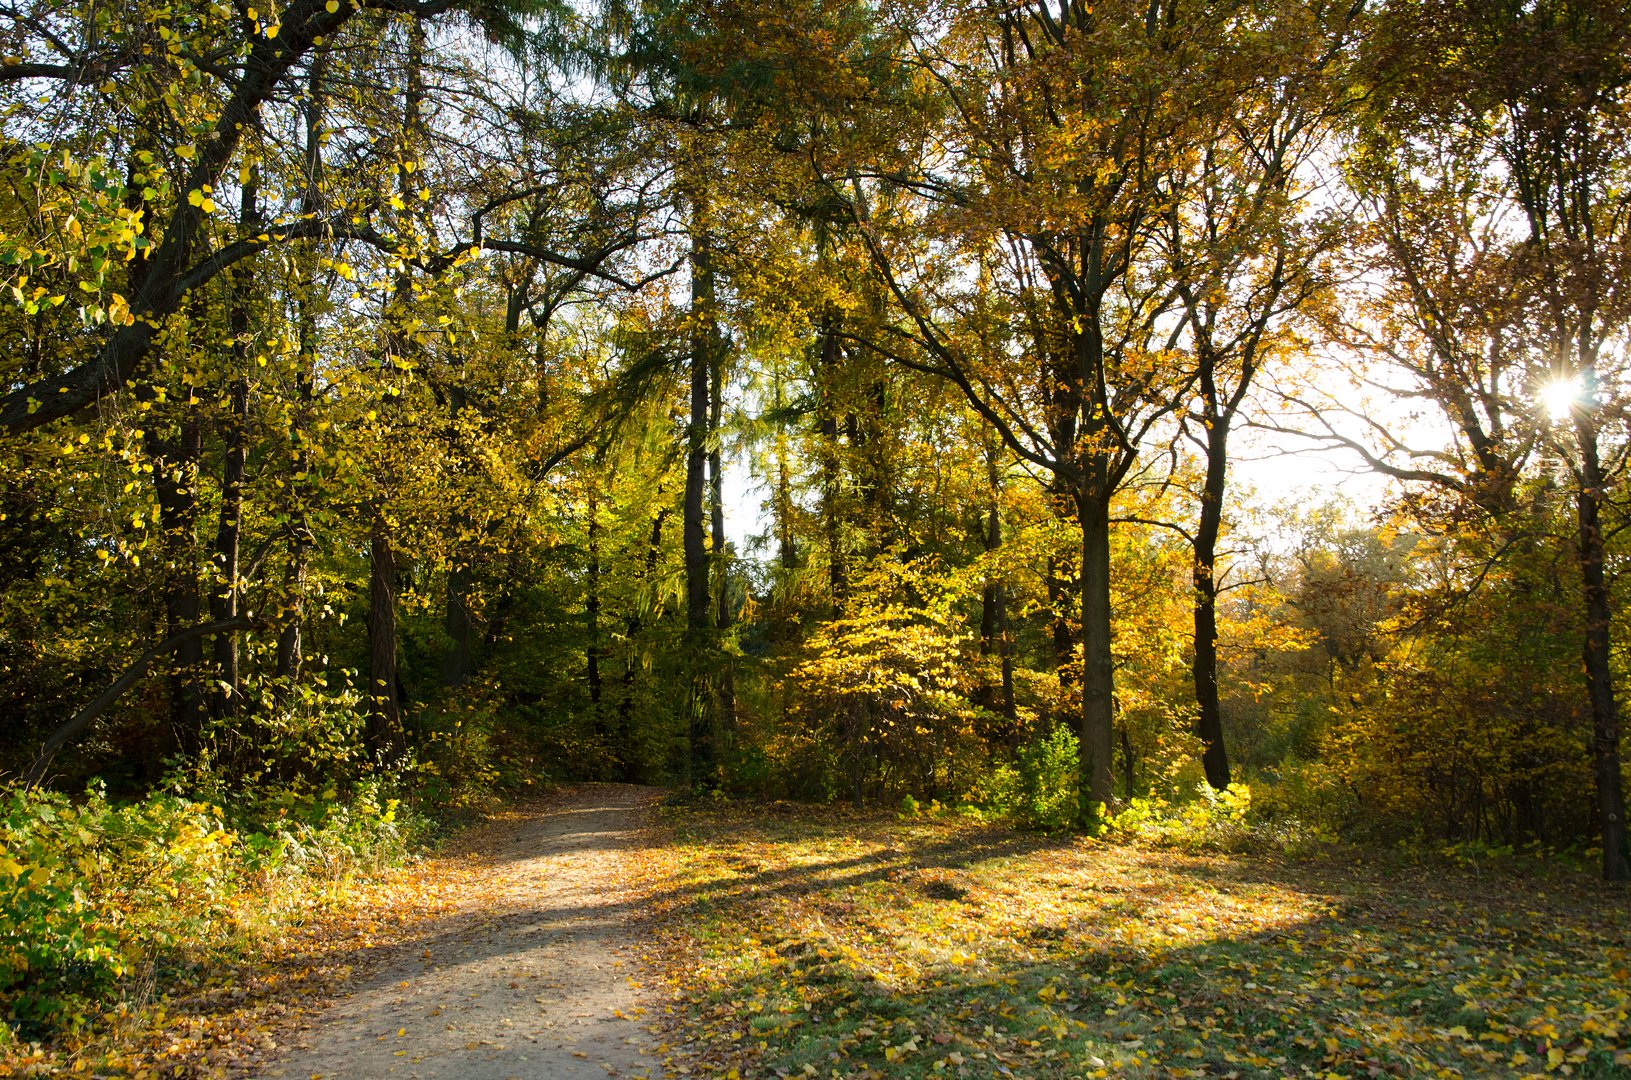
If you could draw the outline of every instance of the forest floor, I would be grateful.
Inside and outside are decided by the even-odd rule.
[[[674,997],[670,1042],[691,1048],[690,1069],[730,1077],[1527,1077],[1631,1077],[1631,895],[1574,872],[1509,862],[1500,870],[1406,861],[1391,852],[1332,851],[1294,860],[1021,834],[956,818],[908,818],[777,805],[666,811],[668,883],[649,895]]]
[[[1571,871],[1507,862],[1500,870],[1406,861],[1388,853],[1346,850],[1302,858],[1214,853],[1013,832],[952,815],[911,817],[778,803],[663,806],[658,790],[609,784],[568,787],[467,830],[440,852],[376,881],[337,883],[335,903],[196,992],[165,997],[108,1053],[80,1056],[71,1070],[85,1075],[266,1077],[274,1080],[671,1078],[1210,1077],[1631,1077],[1631,895]]]

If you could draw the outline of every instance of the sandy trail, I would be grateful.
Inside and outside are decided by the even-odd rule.
[[[641,1016],[641,995],[633,959],[618,954],[631,943],[620,853],[634,846],[645,811],[661,795],[653,789],[603,784],[578,787],[501,830],[477,855],[483,888],[460,903],[454,914],[417,933],[349,986],[349,994],[316,1016],[295,1046],[257,1067],[252,1075],[291,1080],[403,1080],[549,1078],[661,1077],[661,1063]]]

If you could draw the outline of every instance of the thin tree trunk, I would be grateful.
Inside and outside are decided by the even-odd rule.
[[[591,485],[588,502],[588,572],[585,608],[587,643],[585,651],[586,677],[590,699],[593,728],[598,735],[604,735],[604,721],[601,711],[603,690],[600,664],[602,645],[600,638],[601,586],[601,571],[599,544],[598,502],[595,487]]]
[[[446,576],[444,606],[444,631],[448,639],[448,647],[442,658],[440,674],[443,687],[451,690],[465,686],[474,675],[477,629],[472,604],[475,587],[475,573],[462,548],[456,554]],[[458,423],[467,400],[463,388],[455,386],[450,389],[449,462],[465,467],[463,451],[459,444]],[[456,537],[467,534],[473,526],[469,514],[461,507],[454,509],[449,518],[449,532]]]
[[[211,591],[211,620],[222,624],[239,614],[241,522],[247,452],[251,317],[253,277],[248,260],[234,268],[231,278],[231,303],[228,325],[233,338],[230,352],[236,369],[228,390],[228,412],[223,434],[224,449],[220,509],[214,549],[216,581]],[[211,695],[211,713],[217,724],[238,710],[241,703],[239,644],[236,630],[217,635],[213,641],[216,687]],[[256,172],[252,167],[241,197],[242,232],[252,234],[259,231]]]
[[[202,610],[197,536],[199,467],[202,450],[202,425],[195,405],[186,405],[174,444],[149,439],[149,450],[154,457],[154,474],[165,563],[164,603],[168,633],[173,637],[197,624]],[[207,705],[202,684],[203,642],[197,635],[183,638],[175,648],[175,665],[169,678],[171,719],[180,750],[192,759],[203,749]]]
[[[1014,694],[1013,667],[1005,584],[1000,576],[993,576],[986,581],[983,593],[981,625],[981,652],[986,655],[996,652],[999,662],[999,683],[996,705],[1007,723],[1006,740],[1011,743],[1017,738],[1017,710]],[[998,550],[1002,543],[1000,507],[1001,490],[997,467],[997,454],[995,446],[987,449],[988,482],[991,498],[983,540],[984,548],[988,554]]]
[[[226,427],[221,502],[214,554],[217,579],[212,589],[210,607],[212,621],[224,624],[239,613],[241,522],[247,443],[248,379],[240,374],[234,378],[229,391],[229,413]],[[216,636],[213,643],[216,688],[211,695],[211,714],[218,723],[239,710],[241,703],[239,644],[236,630]]]
[[[635,679],[639,650],[638,637],[644,627],[639,609],[637,605],[633,612],[625,618],[625,634],[627,650],[622,678],[622,687],[618,710],[619,714],[617,736],[619,751],[622,757],[623,779],[633,780],[631,760]],[[663,523],[670,511],[664,506],[653,517],[651,534],[639,581],[642,586],[653,576],[660,556]],[[665,494],[659,488],[658,501]]]
[[[716,332],[710,376],[710,400],[709,418],[710,448],[708,457],[711,519],[711,541],[715,576],[712,584],[716,601],[715,615],[716,639],[722,646],[733,622],[728,554],[725,529],[721,437],[724,385],[724,352]],[[727,742],[733,738],[736,718],[734,670],[730,655],[721,648],[717,686],[719,733]]]
[[[1075,584],[1065,576],[1070,564],[1056,555],[1049,555],[1045,570],[1045,582],[1052,614],[1050,622],[1050,638],[1053,648],[1053,659],[1061,690],[1067,693],[1078,681],[1075,653],[1076,637],[1069,614],[1072,594],[1076,591]]]
[[[399,571],[390,526],[386,516],[391,478],[385,477],[384,490],[374,496],[376,503],[370,529],[370,599],[368,629],[369,659],[369,705],[364,741],[376,760],[389,767],[397,767],[406,755],[398,665],[397,591]],[[424,99],[423,62],[425,42],[423,25],[415,20],[408,28],[400,155],[408,161],[423,125],[421,107]],[[410,272],[405,264],[395,277],[385,316],[385,354],[382,375],[388,378],[399,376],[406,369],[405,358],[413,341],[405,329],[412,293]],[[399,180],[403,204],[413,206],[408,174],[404,169]]]
[[[1593,722],[1592,750],[1602,842],[1603,878],[1608,881],[1631,881],[1631,859],[1628,855],[1622,771],[1619,748],[1619,719],[1612,680],[1611,602],[1605,573],[1604,539],[1599,521],[1603,480],[1595,424],[1582,410],[1577,410],[1576,431],[1581,453],[1581,475],[1577,497],[1578,519],[1578,555],[1583,579],[1585,615],[1584,663]]]
[[[699,198],[694,214],[690,256],[692,289],[689,423],[687,429],[687,463],[682,532],[687,590],[687,636],[691,677],[689,681],[686,782],[689,786],[710,783],[714,767],[712,682],[709,669],[714,649],[705,499],[710,398],[709,385],[713,362],[714,335],[713,330],[714,277],[705,237],[700,234],[707,216]]]
[[[1125,719],[1119,727],[1123,769],[1123,798],[1130,801],[1134,796],[1135,773],[1135,758],[1127,725]]]
[[[830,321],[822,327],[821,338],[820,369],[822,386],[818,388],[820,480],[821,488],[821,515],[829,566],[829,586],[835,613],[841,613],[847,604],[849,593],[846,559],[842,537],[842,500],[841,495],[842,467],[838,447],[839,428],[834,389],[841,359],[839,339]]]
[[[396,606],[397,586],[397,567],[386,521],[376,513],[370,533],[370,596],[368,626],[369,661],[368,704],[365,740],[368,750],[378,761],[390,765],[398,763],[405,752],[398,687]]]
[[[279,706],[288,707],[303,666],[303,630],[308,565],[314,541],[304,497],[304,483],[295,478],[306,474],[309,457],[305,444],[310,434],[315,388],[318,307],[314,256],[308,251],[300,258],[296,321],[298,349],[297,398],[291,421],[292,458],[285,505],[290,523],[290,555],[284,583],[284,605],[278,639],[276,671]],[[321,53],[313,61],[309,75],[304,110],[305,184],[301,199],[302,213],[315,214],[322,210],[325,58]]]

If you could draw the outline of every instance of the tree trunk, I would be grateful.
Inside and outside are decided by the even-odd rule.
[[[398,564],[385,508],[391,502],[389,468],[376,493],[370,536],[370,598],[368,628],[369,661],[367,722],[364,733],[366,746],[376,760],[390,769],[400,766],[406,754],[397,658],[398,644],[397,610]],[[405,360],[414,343],[406,328],[413,288],[410,272],[404,262],[396,275],[384,314],[384,358],[380,373],[383,379],[402,378],[409,367]],[[403,160],[410,160],[424,128],[421,108],[425,93],[423,66],[425,37],[423,25],[415,20],[408,26],[402,123],[398,152]],[[406,169],[399,174],[400,195],[404,205],[415,206]]]
[[[633,613],[625,618],[625,634],[627,650],[622,678],[622,690],[618,709],[619,715],[617,737],[622,763],[622,779],[632,781],[632,718],[635,690],[635,673],[638,666],[639,652],[638,637],[644,626],[637,605]],[[664,521],[670,511],[664,506],[653,517],[651,535],[639,581],[643,586],[654,574],[661,552],[662,530]],[[665,493],[659,488],[656,501],[661,501]]]
[[[1577,497],[1578,519],[1578,555],[1583,581],[1585,616],[1584,662],[1593,723],[1592,748],[1602,843],[1603,878],[1608,881],[1631,881],[1631,860],[1628,856],[1622,772],[1619,748],[1619,721],[1611,671],[1611,602],[1605,574],[1604,538],[1599,524],[1603,483],[1595,422],[1579,408],[1575,423],[1581,458],[1581,474]]]
[[[189,404],[180,423],[176,440],[172,445],[150,438],[149,451],[154,457],[154,474],[165,564],[164,605],[169,636],[175,637],[197,624],[202,610],[197,534],[199,465],[202,449],[202,425],[195,406]],[[175,665],[169,678],[171,719],[181,753],[192,759],[203,749],[207,705],[202,684],[203,642],[199,635],[183,638],[175,649]]]
[[[1076,636],[1069,616],[1070,598],[1075,586],[1065,575],[1069,564],[1055,555],[1049,555],[1045,570],[1045,584],[1052,613],[1050,635],[1054,655],[1053,659],[1061,690],[1066,693],[1077,683],[1075,654]],[[1054,718],[1060,723],[1066,723],[1068,711],[1061,707],[1061,713]]]
[[[692,288],[689,422],[687,429],[687,462],[682,531],[687,591],[687,636],[691,677],[689,681],[686,779],[688,786],[711,783],[714,766],[712,682],[709,671],[713,652],[713,620],[706,524],[707,442],[710,412],[709,378],[713,367],[713,327],[714,277],[705,237],[699,235],[705,214],[700,204],[695,210],[690,258]]]
[[[709,424],[710,446],[708,458],[711,520],[711,541],[715,576],[712,584],[716,601],[715,615],[716,639],[721,647],[717,685],[718,718],[720,734],[728,742],[733,738],[736,718],[734,670],[730,654],[723,650],[725,638],[733,622],[729,568],[723,500],[722,450],[720,444],[723,410],[725,352],[716,332],[710,376],[710,395]]]
[[[303,627],[308,566],[313,540],[309,514],[302,495],[303,483],[294,477],[306,474],[309,455],[304,443],[309,436],[315,384],[319,300],[316,293],[315,256],[308,248],[300,256],[296,306],[296,328],[298,347],[297,402],[292,414],[290,434],[292,457],[285,504],[290,525],[290,552],[284,584],[284,605],[278,639],[276,671],[278,703],[285,708],[293,699],[293,688],[301,674],[303,662]],[[321,53],[313,61],[308,78],[304,109],[305,184],[300,203],[303,214],[316,214],[322,211],[324,108],[326,61]]]
[[[241,523],[247,444],[248,379],[240,373],[233,381],[229,390],[229,414],[224,436],[225,447],[220,511],[214,549],[216,580],[211,591],[210,609],[212,621],[223,624],[236,616],[239,608]],[[218,722],[237,712],[241,703],[238,637],[235,630],[216,635],[212,646],[217,688],[211,693],[211,714]]]
[[[835,613],[842,613],[850,594],[842,536],[842,503],[840,490],[842,469],[838,448],[839,424],[833,390],[840,364],[840,343],[830,322],[822,328],[820,367],[822,386],[818,387],[820,480],[821,486],[821,514],[829,564],[829,586]]]
[[[605,735],[601,707],[603,691],[600,661],[602,648],[600,639],[601,575],[599,544],[598,504],[595,488],[591,485],[588,501],[588,568],[585,610],[587,644],[585,650],[586,677],[590,699],[592,724],[597,735]]]
[[[467,562],[459,561],[448,569],[444,616],[444,630],[449,640],[448,648],[442,659],[440,675],[443,686],[449,689],[455,689],[465,686],[475,672],[475,646],[477,635],[476,623],[471,604],[475,588],[475,574]]]
[[[1134,797],[1135,777],[1135,757],[1127,725],[1125,719],[1119,728],[1123,770],[1123,798],[1129,801]]]
[[[1223,736],[1218,682],[1216,548],[1220,532],[1227,463],[1226,428],[1214,423],[1207,432],[1207,465],[1194,544],[1193,580],[1195,588],[1193,678],[1198,709],[1196,732],[1203,744],[1203,767],[1207,781],[1217,791],[1228,787],[1231,777]]]
[[[253,365],[250,358],[251,310],[254,277],[247,261],[236,266],[231,277],[231,305],[228,324],[232,339],[230,353],[236,369],[228,390],[228,413],[223,432],[224,448],[220,508],[214,550],[216,581],[211,590],[211,620],[221,624],[236,616],[239,608],[241,521],[248,435],[248,372]],[[218,724],[239,709],[241,701],[238,636],[235,630],[216,635],[213,644],[216,687],[211,694],[211,715]],[[241,231],[251,235],[259,230],[256,175],[253,167],[241,193]]]
[[[380,763],[395,766],[400,762],[405,752],[398,687],[396,606],[397,590],[397,566],[386,523],[381,515],[376,514],[370,533],[370,598],[368,624],[369,661],[367,718],[365,737],[367,749]]]
[[[1078,512],[1082,530],[1082,561],[1081,592],[1083,656],[1080,755],[1084,821],[1102,813],[1113,798],[1113,705],[1114,699],[1110,588],[1110,545],[1111,531],[1108,493],[1088,492],[1078,497]]]
[[[996,705],[1007,723],[1006,739],[1012,744],[1017,734],[1017,711],[1014,694],[1013,665],[1005,584],[999,575],[987,579],[983,593],[981,625],[981,652],[986,655],[996,652],[999,662],[1000,680]],[[988,452],[988,475],[991,497],[984,537],[984,549],[988,554],[999,549],[1002,542],[1001,520],[999,507],[1000,491],[996,467],[995,450]]]

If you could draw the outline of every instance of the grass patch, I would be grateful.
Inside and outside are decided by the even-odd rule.
[[[1582,877],[1493,878],[1463,872],[1180,852],[1127,843],[1041,838],[951,819],[911,819],[781,807],[672,808],[672,876],[653,898],[667,944],[668,969],[680,999],[670,1015],[678,1064],[697,1074],[818,1077],[1631,1076],[1631,930],[1626,896]]]

